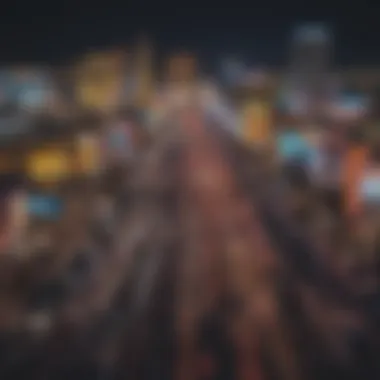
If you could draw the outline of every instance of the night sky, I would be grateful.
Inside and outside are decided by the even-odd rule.
[[[280,65],[287,61],[287,43],[293,27],[301,22],[322,21],[329,23],[335,31],[336,47],[336,62],[346,64],[380,64],[380,6],[372,7],[363,1],[333,2],[318,1],[318,6],[314,2],[266,1],[237,2],[221,1],[218,7],[202,5],[196,6],[187,1],[162,3],[156,0],[146,1],[142,0],[119,2],[107,1],[101,6],[100,0],[95,0],[93,6],[77,5],[72,1],[54,0],[50,2],[31,2],[26,5],[21,5],[16,1],[1,10],[0,31],[0,49],[2,62],[35,61],[64,62],[87,48],[111,46],[117,44],[129,44],[141,31],[149,34],[162,52],[171,51],[181,47],[198,52],[204,61],[214,64],[220,57],[231,55],[243,58],[251,63],[258,64]],[[92,3],[84,0],[77,0],[81,2]]]

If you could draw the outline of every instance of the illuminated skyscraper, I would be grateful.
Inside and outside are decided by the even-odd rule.
[[[312,72],[319,72],[323,69],[326,69],[330,63],[332,43],[331,35],[328,29],[323,25],[315,24],[311,25],[304,25],[296,29],[293,35],[292,42],[292,49],[291,66],[297,70]]]
[[[139,105],[144,106],[148,104],[152,95],[153,88],[153,48],[151,44],[147,38],[141,37],[138,42],[137,47],[135,63],[136,87],[136,103]]]
[[[303,97],[307,106],[307,113],[310,115],[320,112],[320,104],[326,100],[331,94],[331,89],[329,88],[332,51],[333,47],[332,42],[332,35],[325,25],[315,24],[309,24],[298,27],[295,31],[292,37],[291,46],[291,55],[287,81],[291,84],[292,90],[300,94],[299,96]]]

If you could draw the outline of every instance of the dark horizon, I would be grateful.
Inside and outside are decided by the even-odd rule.
[[[289,2],[271,5],[267,0],[265,6],[249,6],[233,8],[231,3],[221,2],[219,7],[190,7],[183,3],[168,3],[163,5],[125,4],[118,3],[113,7],[109,2],[97,7],[95,3],[92,8],[86,8],[85,4],[73,6],[63,3],[27,5],[17,9],[9,7],[2,12],[0,26],[0,47],[2,63],[12,62],[33,61],[52,63],[64,63],[90,48],[103,48],[115,45],[130,45],[140,33],[145,33],[152,39],[159,52],[164,54],[181,48],[196,52],[208,66],[213,66],[223,56],[237,56],[251,64],[277,66],[286,64],[288,57],[288,45],[293,28],[303,22],[318,21],[324,22],[334,30],[335,48],[334,61],[338,64],[347,64],[380,65],[380,51],[377,47],[380,32],[379,13],[376,9],[369,9],[363,1],[359,6],[337,2],[330,4],[319,2],[317,6],[306,4],[299,5]]]

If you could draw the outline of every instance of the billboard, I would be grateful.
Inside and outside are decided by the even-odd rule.
[[[288,131],[286,132],[280,133],[277,137],[276,145],[278,154],[281,160],[286,161],[300,160],[304,160],[308,158],[310,151],[310,147],[309,143],[305,137],[296,131]]]
[[[26,169],[28,177],[32,180],[38,183],[48,183],[65,180],[72,174],[72,161],[70,156],[64,151],[61,149],[47,148],[32,152],[28,157],[27,162],[27,167]]]
[[[46,220],[56,220],[60,218],[63,212],[63,200],[58,197],[52,195],[38,194],[29,194],[27,200],[27,211],[29,216],[33,218],[40,218]]]
[[[374,204],[372,203],[380,204],[380,171],[368,171],[363,177],[361,181],[359,190],[361,198],[364,202]]]
[[[267,143],[271,137],[271,131],[272,115],[270,107],[268,103],[261,101],[256,100],[250,102],[244,107],[243,112],[243,131],[244,140],[250,145],[260,144]]]
[[[29,110],[42,109],[47,106],[53,89],[52,80],[50,76],[46,73],[42,71],[35,70],[31,70],[20,75],[21,74],[16,73],[15,81],[17,85],[19,90],[19,94],[18,99],[20,107]]]
[[[27,112],[42,112],[51,110],[54,106],[55,93],[55,87],[52,75],[51,75],[49,70],[45,69],[35,68],[20,69],[16,68],[12,68],[8,69],[0,70],[0,106],[13,106]]]
[[[117,51],[115,52],[95,53],[87,56],[78,64],[76,72],[75,95],[75,100],[80,107],[91,110],[95,110],[103,112],[111,111],[120,105],[123,88],[124,60],[124,55]]]

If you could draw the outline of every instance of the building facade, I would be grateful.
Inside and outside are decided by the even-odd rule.
[[[294,31],[291,42],[290,56],[289,63],[285,76],[285,80],[286,92],[293,98],[289,100],[297,108],[296,113],[301,112],[310,117],[320,114],[325,102],[331,97],[336,88],[332,88],[331,67],[332,37],[330,32],[324,25],[314,24],[307,24],[299,27]]]

